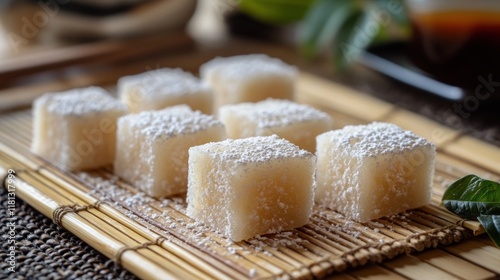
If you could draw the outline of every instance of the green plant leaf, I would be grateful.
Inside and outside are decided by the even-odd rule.
[[[482,215],[478,217],[478,219],[481,224],[485,229],[487,233],[490,237],[497,247],[500,247],[500,215]]]
[[[354,11],[355,7],[351,3],[353,2],[345,2],[344,0],[345,4],[339,6],[330,14],[317,38],[317,44],[319,49],[326,47],[330,43],[334,41],[344,23],[345,23]]]
[[[258,20],[265,22],[277,24],[285,24],[295,22],[303,19],[309,8],[317,1],[313,0],[240,0],[239,5],[240,9],[244,12]]]
[[[500,215],[500,184],[496,182],[482,179],[475,175],[467,175],[450,185],[443,195],[442,201],[444,206],[449,210],[463,218],[468,219],[475,219],[481,215]]]
[[[342,25],[350,14],[354,6],[352,1],[346,0],[318,0],[315,4],[309,11],[306,16],[299,32],[299,43],[300,41],[302,51],[306,57],[311,57],[317,54],[321,44],[324,45],[335,38]],[[338,23],[338,27],[334,25]]]
[[[369,17],[367,10],[356,9],[349,17],[342,26],[334,44],[332,50],[334,60],[337,70],[343,70],[357,58],[362,52],[372,41],[375,36],[368,36],[368,33],[365,33],[367,24],[369,24],[368,16]]]

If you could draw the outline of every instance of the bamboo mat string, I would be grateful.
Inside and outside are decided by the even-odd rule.
[[[123,253],[130,250],[135,251],[136,251],[140,249],[146,248],[149,246],[154,245],[161,246],[164,241],[165,243],[166,239],[162,237],[159,237],[155,240],[146,242],[139,245],[130,247],[124,246],[119,249],[116,253],[115,258],[114,256],[114,261],[117,266],[121,266],[121,260]]]
[[[91,209],[99,209],[100,205],[106,202],[99,200],[97,200],[94,204],[86,205],[79,205],[75,203],[76,204],[68,205],[62,205],[56,208],[53,213],[53,220],[55,224],[62,227],[62,219],[65,214],[70,213],[77,213],[81,211],[87,211]]]
[[[461,226],[459,227],[464,227],[464,223],[468,220],[466,219],[461,219],[460,221],[459,219],[456,223],[456,225]]]

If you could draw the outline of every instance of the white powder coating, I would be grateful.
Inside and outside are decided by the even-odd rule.
[[[322,137],[329,137],[335,141],[334,149],[350,149],[351,155],[362,158],[395,153],[402,153],[406,151],[410,151],[418,147],[433,146],[432,143],[410,131],[404,130],[397,126],[392,124],[378,122],[374,122],[368,125],[347,126],[342,129],[328,132]]]
[[[64,92],[54,93],[47,93],[38,98],[34,102],[34,107],[45,107],[48,113],[64,115],[82,116],[88,114],[115,111],[126,112],[126,106],[108,94],[108,92],[101,87],[92,87],[72,89]]]
[[[317,136],[317,181],[316,198],[317,202],[340,212],[349,218],[363,222],[384,216],[392,215],[410,209],[419,207],[430,203],[432,178],[434,171],[435,145],[409,131],[404,130],[392,124],[382,123],[373,123],[368,125],[352,126],[347,126],[342,129],[328,132]]]
[[[219,141],[225,139],[224,125],[212,116],[202,114],[198,111],[193,112],[185,104],[157,111],[149,111],[123,117],[118,120],[117,143],[117,151],[114,166],[115,173],[126,180],[139,189],[154,197],[163,197],[185,192],[187,187],[188,151],[190,147],[213,141]]]
[[[111,164],[114,158],[116,135],[116,122],[117,118],[127,113],[127,109],[124,104],[110,96],[104,89],[97,87],[89,87],[70,90],[66,92],[45,94],[34,101],[33,106],[33,140],[31,148],[32,152],[41,156],[64,170],[71,170],[92,169]]]
[[[255,103],[244,103],[222,106],[219,110],[219,117],[226,127],[226,132],[229,138],[242,138],[256,136],[266,136],[276,134],[290,141],[303,149],[314,152],[316,146],[315,137],[320,134],[329,130],[332,128],[332,119],[328,114],[306,105],[298,104],[289,100],[275,99],[269,99]]]
[[[295,145],[276,136],[258,137],[210,143],[190,148],[189,153],[189,168],[187,201],[188,205],[187,212],[188,216],[215,229],[234,241],[244,240],[261,234],[274,233],[299,227],[307,223],[312,212],[314,189],[314,166],[315,158],[313,154],[300,149]]]
[[[296,77],[297,71],[296,67],[287,64],[279,59],[270,57],[264,54],[251,54],[247,55],[243,55],[228,57],[218,57],[204,64],[200,68],[200,74],[203,80],[209,79],[212,74],[216,72],[219,74],[232,79],[242,79],[252,75],[261,76],[277,74],[286,76],[292,78]]]
[[[221,58],[221,57],[216,58],[204,64],[200,68],[200,73],[203,81],[210,85],[214,93],[215,102],[214,110],[225,104],[232,104],[244,102],[255,102],[269,98],[288,99],[293,99],[295,88],[295,81],[298,71],[294,66],[289,65],[278,59],[260,54],[252,54]]]
[[[120,118],[119,122],[127,122],[131,129],[133,129],[144,136],[147,141],[152,142],[160,140],[164,141],[172,137],[180,135],[197,133],[197,132],[216,126],[223,127],[223,124],[212,116],[203,114],[199,111],[192,111],[187,105],[179,105],[177,106],[169,107],[163,110],[157,111],[146,111],[138,114],[130,115]]]
[[[186,72],[179,68],[172,69],[170,68],[162,68],[145,72],[140,74],[122,77],[118,80],[117,87],[120,98],[129,106],[132,112],[136,113],[142,111],[162,109],[171,106],[182,104],[186,104],[195,110],[199,110],[205,113],[211,113],[212,107],[212,93],[209,87],[196,77],[190,73]]]
[[[213,159],[217,161],[231,162],[236,164],[255,163],[259,163],[268,162],[275,159],[296,158],[309,158],[312,154],[304,150],[302,150],[297,146],[284,139],[280,138],[276,135],[273,135],[268,137],[253,137],[237,140],[229,139],[222,141],[199,146],[195,148],[207,154]]]
[[[315,121],[319,120],[326,121],[330,121],[331,117],[325,113],[309,106],[300,104],[288,100],[268,99],[263,101],[255,103],[243,103],[232,105],[227,105],[220,108],[220,111],[224,111],[237,116],[241,116],[247,119],[251,119],[256,120],[256,126],[259,128],[269,128],[286,126],[300,122]]]

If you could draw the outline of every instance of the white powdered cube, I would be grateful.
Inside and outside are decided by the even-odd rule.
[[[32,152],[43,157],[57,166],[65,170],[77,170],[98,168],[112,163],[114,158],[116,137],[116,122],[117,118],[127,113],[126,105],[111,96],[104,89],[97,87],[75,89],[58,93],[48,93],[36,99],[33,104],[33,139],[31,148]]]
[[[171,106],[185,104],[189,106],[194,110],[199,110],[204,113],[211,114],[213,106],[213,98],[211,89],[199,79],[191,74],[180,69],[161,68],[161,69],[148,71],[140,74],[122,77],[118,80],[117,87],[118,93],[120,97],[129,107],[132,113],[151,110],[159,110]]]
[[[255,137],[235,140],[231,139],[220,142],[207,144],[190,148],[189,153],[189,168],[187,201],[188,205],[187,212],[188,216],[217,230],[235,242],[263,234],[274,233],[299,227],[308,223],[311,214],[314,201],[314,172],[315,156],[284,139],[275,136]]]
[[[186,105],[180,105],[157,111],[147,111],[136,114],[124,116],[118,120],[117,141],[117,151],[114,166],[114,172],[129,182],[137,188],[154,197],[163,197],[181,193],[186,191],[187,187],[188,161],[188,149],[192,146],[200,145],[212,141],[220,141],[225,139],[224,125],[212,116],[205,115],[198,111],[191,111]]]
[[[292,142],[302,148],[314,153],[316,146],[316,136],[332,129],[332,118],[327,114],[311,107],[295,103],[287,100],[273,99],[267,99],[267,100],[255,103],[244,103],[222,106],[219,110],[219,118],[225,125],[228,138],[243,138],[255,136],[267,136],[275,134]]]
[[[215,103],[215,109],[226,104],[232,104],[244,102],[255,102],[269,98],[288,99],[292,99],[295,91],[295,80],[297,77],[297,69],[289,65],[278,59],[261,54],[254,54],[250,55],[243,55],[223,58],[221,57],[216,58],[202,65],[200,71],[202,79],[210,85],[214,91]]]
[[[317,137],[317,177],[316,202],[338,211],[351,219],[361,222],[399,213],[406,210],[423,206],[430,203],[432,188],[432,180],[434,171],[435,145],[409,131],[404,130],[393,124],[381,123],[372,123],[367,125],[349,126],[322,134]]]

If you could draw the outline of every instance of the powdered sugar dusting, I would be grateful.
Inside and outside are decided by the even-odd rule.
[[[351,152],[352,156],[356,156],[362,158],[393,153],[399,153],[411,150],[417,147],[428,146],[433,146],[432,143],[408,130],[404,130],[395,125],[387,123],[374,122],[368,125],[348,126],[341,129],[328,132],[322,137],[327,137],[335,140],[335,148],[342,149],[347,149]]]
[[[286,76],[292,78],[296,75],[297,71],[296,67],[291,66],[276,58],[272,58],[263,54],[251,54],[249,55],[242,55],[230,57],[218,57],[202,65],[200,69],[200,73],[203,80],[207,80],[215,72],[225,77],[234,79],[247,78],[250,76],[266,76],[276,74]]]
[[[119,125],[126,123],[132,127],[137,129],[140,133],[152,141],[160,139],[167,139],[173,136],[193,133],[215,126],[223,126],[223,124],[212,116],[203,114],[198,111],[191,111],[188,106],[182,105],[167,108],[163,110],[155,111],[147,111],[136,114],[125,116],[119,119]]]
[[[255,103],[243,103],[232,105],[225,105],[220,108],[220,115],[229,114],[242,117],[256,122],[258,128],[264,128],[281,127],[301,122],[316,121],[322,121],[331,122],[331,117],[327,114],[309,106],[296,103],[288,100],[278,99],[268,99],[263,101]]]
[[[204,84],[197,78],[190,73],[186,72],[179,68],[172,69],[170,68],[163,68],[149,71],[140,74],[122,77],[118,81],[118,91],[121,96],[123,94],[128,90],[133,88],[145,96],[152,99],[176,95],[193,94],[202,91],[210,90],[208,86]]]
[[[234,140],[232,139],[228,139],[220,142],[210,143],[190,148],[206,153],[220,161],[227,162],[232,162],[236,164],[263,162],[268,162],[273,159],[288,158],[308,158],[314,156],[309,152],[301,149],[297,146],[286,140],[278,137],[276,134],[272,136],[262,137],[260,136]]]
[[[126,105],[109,95],[107,91],[102,88],[92,86],[92,87],[72,89],[64,92],[54,93],[48,93],[38,98],[35,102],[35,106],[39,106],[46,107],[49,112],[65,115],[75,115],[80,116],[86,114],[115,111],[122,112],[126,112],[127,108]]]

